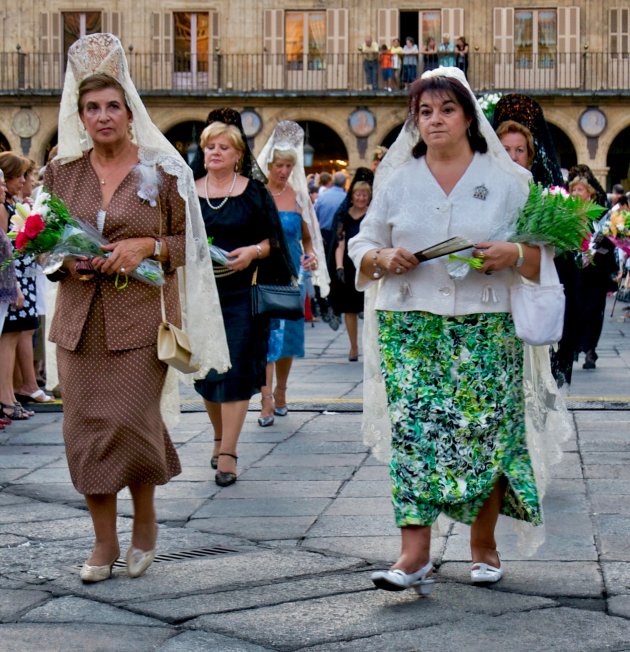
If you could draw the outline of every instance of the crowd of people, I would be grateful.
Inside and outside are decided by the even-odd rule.
[[[434,35],[427,36],[420,48],[413,36],[407,36],[402,47],[400,38],[393,38],[390,44],[384,43],[378,44],[369,34],[359,48],[363,61],[366,88],[374,90],[383,89],[390,92],[405,89],[418,78],[419,74],[441,67],[458,67],[467,78],[469,63],[469,45],[465,36],[461,35],[452,40],[451,34],[444,32],[438,45]]]
[[[299,288],[301,305],[315,305],[334,329],[343,315],[349,343],[348,362],[364,357],[364,426],[375,451],[390,463],[395,521],[401,532],[401,556],[391,568],[372,574],[377,588],[429,593],[435,581],[430,555],[431,527],[440,513],[470,525],[471,582],[497,583],[504,573],[494,534],[499,513],[531,526],[542,526],[541,490],[531,442],[550,435],[544,424],[563,424],[562,400],[549,399],[552,372],[559,386],[570,383],[573,361],[583,352],[585,369],[595,369],[606,294],[614,289],[625,266],[608,240],[594,238],[592,265],[579,265],[571,254],[554,260],[566,293],[565,329],[558,349],[527,347],[517,336],[511,314],[510,289],[524,279],[535,281],[544,262],[553,260],[553,247],[507,241],[495,234],[508,232],[526,199],[531,178],[547,186],[564,183],[540,105],[524,95],[507,95],[497,106],[492,126],[485,117],[466,79],[467,43],[462,36],[452,48],[448,33],[423,47],[425,72],[416,80],[419,52],[412,38],[384,49],[366,38],[366,75],[373,82],[374,63],[387,61],[386,83],[410,86],[407,120],[391,149],[374,150],[371,169],[359,167],[351,180],[344,171],[305,176],[303,129],[294,121],[280,120],[256,160],[236,109],[211,110],[200,138],[198,156],[190,167],[151,121],[129,75],[124,50],[113,35],[95,34],[80,39],[70,47],[59,121],[59,149],[43,171],[43,184],[108,242],[97,257],[69,256],[44,279],[35,258],[14,255],[9,234],[17,203],[31,203],[36,165],[13,152],[0,153],[0,253],[5,263],[0,270],[0,427],[35,416],[25,401],[50,402],[42,349],[45,309],[41,281],[55,289],[55,313],[46,335],[56,346],[56,366],[64,409],[63,433],[70,474],[92,517],[94,545],[79,574],[86,584],[109,579],[120,552],[117,528],[117,493],[128,486],[134,507],[131,541],[126,554],[128,576],[143,576],[155,557],[158,532],[154,490],[182,471],[168,428],[177,409],[177,373],[158,357],[157,333],[164,320],[187,331],[196,367],[194,388],[204,400],[215,442],[209,460],[217,486],[228,487],[238,481],[238,446],[250,399],[261,393],[260,428],[289,413],[289,378],[294,358],[304,356],[304,318],[269,317],[252,310],[252,284]],[[470,240],[475,265],[455,274],[445,259],[426,260],[418,253],[456,233]],[[570,193],[607,205],[606,195],[590,169],[582,164],[569,171]],[[147,258],[159,263],[164,277],[161,288],[130,277]],[[614,206],[628,206],[623,188],[614,186]],[[359,318],[364,317],[363,353],[359,346]],[[596,237],[606,214],[590,226]],[[557,411],[560,420],[540,418],[548,411]]]

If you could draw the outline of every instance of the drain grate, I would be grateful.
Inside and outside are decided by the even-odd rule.
[[[199,548],[189,550],[166,553],[156,555],[153,563],[158,563],[182,561],[198,559],[218,555],[239,553],[239,550],[217,546],[213,547]],[[126,560],[119,557],[113,565],[114,568],[126,568]],[[81,568],[81,564],[76,567]]]

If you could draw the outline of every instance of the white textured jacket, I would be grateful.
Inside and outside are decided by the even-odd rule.
[[[356,286],[363,291],[374,280],[360,272],[360,262],[368,251],[376,248],[403,247],[412,252],[420,251],[453,236],[462,236],[474,243],[490,240],[504,240],[528,195],[514,178],[496,164],[490,156],[475,153],[471,164],[450,193],[446,195],[429,170],[424,158],[412,159],[402,166],[379,186],[358,234],[349,241],[349,254],[357,269]],[[447,256],[422,263],[410,272],[400,276],[385,273],[374,308],[393,311],[425,311],[442,315],[459,315],[484,312],[510,312],[509,288],[521,278],[515,270],[508,269],[486,275],[470,270],[463,279],[453,280],[448,276]],[[460,255],[470,255],[464,250]]]

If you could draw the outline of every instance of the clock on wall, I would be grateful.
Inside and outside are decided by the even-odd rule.
[[[597,137],[603,133],[607,125],[607,119],[605,113],[598,108],[590,107],[585,110],[580,116],[578,121],[580,128],[587,137]]]
[[[244,132],[247,138],[254,138],[262,130],[262,120],[260,115],[253,109],[245,109],[240,113]]]
[[[12,122],[12,128],[15,134],[22,138],[29,138],[36,134],[40,126],[40,120],[36,113],[30,109],[20,109],[14,116]]]

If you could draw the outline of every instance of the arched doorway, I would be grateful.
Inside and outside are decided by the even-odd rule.
[[[626,127],[616,136],[612,142],[607,155],[607,164],[609,168],[607,183],[607,189],[618,183],[622,184],[626,190],[630,189],[630,147],[629,143],[630,135],[630,127]]]
[[[575,149],[570,139],[563,130],[551,123],[548,123],[549,128],[552,141],[555,146],[557,155],[561,168],[568,170],[573,166],[577,164],[577,157]]]
[[[405,123],[401,123],[401,124],[391,130],[382,141],[381,145],[388,148],[393,144],[400,133],[401,130]]]
[[[348,152],[342,140],[334,130],[322,123],[314,121],[297,121],[305,132],[305,168],[308,173],[318,173],[324,171],[330,172],[347,169],[348,164]],[[312,165],[308,165],[307,154],[309,146],[313,148],[313,158]]]
[[[2,132],[0,132],[0,152],[3,151],[8,151],[11,149],[10,146],[8,139],[6,138]]]
[[[190,164],[194,158],[198,147],[199,138],[206,124],[200,121],[188,121],[177,124],[166,132],[165,136],[178,151],[186,161]]]

